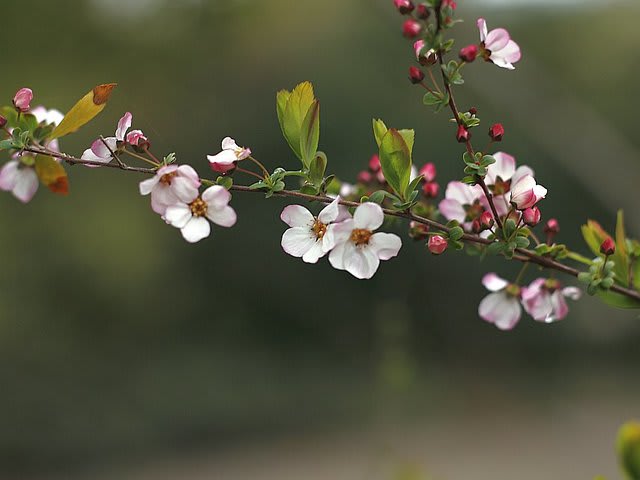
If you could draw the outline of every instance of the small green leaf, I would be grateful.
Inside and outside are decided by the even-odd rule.
[[[619,429],[616,445],[619,461],[627,476],[631,480],[640,480],[640,422],[628,422]]]
[[[318,100],[314,100],[307,113],[302,124],[300,136],[300,148],[303,164],[308,168],[317,151],[319,141],[320,127],[320,105]]]
[[[373,119],[372,123],[373,127],[374,136],[379,149],[382,142],[383,137],[384,137],[388,130],[384,122],[380,119]]]
[[[327,165],[327,159],[326,155],[322,152],[317,152],[313,158],[310,163],[309,170],[309,178],[311,182],[315,185],[320,186],[323,180]]]
[[[456,226],[449,231],[449,238],[454,241],[460,240],[464,234],[464,230],[460,227]]]
[[[411,194],[415,192],[418,187],[418,186],[423,179],[422,175],[419,175],[411,181],[407,187],[405,191],[405,198],[410,198]]]
[[[487,246],[487,253],[491,255],[497,255],[502,252],[506,249],[506,245],[503,243],[499,242],[495,242],[490,244]]]
[[[380,160],[383,173],[386,180],[400,198],[404,200],[404,194],[410,181],[411,163],[411,153],[403,135],[397,129],[389,129],[383,138],[380,147]]]
[[[301,134],[303,123],[312,105],[315,100],[313,87],[310,82],[303,82],[295,87],[292,92],[282,91],[277,94],[277,110],[281,128],[286,139],[290,147],[299,159],[303,161],[303,156],[300,148],[301,142]]]

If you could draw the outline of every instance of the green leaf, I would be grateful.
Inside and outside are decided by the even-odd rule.
[[[59,125],[52,132],[50,138],[52,139],[61,137],[74,132],[90,121],[104,109],[113,89],[118,85],[116,83],[98,85],[74,105],[67,113]]]
[[[464,231],[461,227],[457,226],[456,226],[449,231],[449,238],[454,241],[456,241],[460,239],[464,235]]]
[[[379,149],[382,142],[383,137],[384,137],[388,130],[388,129],[384,122],[380,119],[373,119],[372,123],[373,127],[374,136]]]
[[[411,153],[403,135],[397,129],[389,129],[382,139],[379,154],[383,173],[386,180],[400,198],[404,201],[404,194],[410,181],[411,163]]]
[[[499,242],[495,242],[490,244],[487,246],[487,253],[491,255],[496,255],[500,253],[505,251],[506,247],[507,246],[503,243]]]
[[[0,151],[1,151],[13,148],[13,140],[11,139],[8,139],[0,141]]]
[[[319,187],[322,183],[326,169],[327,165],[327,159],[326,155],[322,152],[317,152],[313,158],[310,163],[309,170],[309,178],[311,182],[315,185]]]
[[[622,426],[618,433],[616,447],[620,464],[630,480],[640,480],[640,422],[629,422]]]
[[[609,236],[600,225],[598,222],[592,220],[588,220],[586,225],[582,225],[581,229],[583,237],[589,248],[590,248],[594,255],[601,256],[600,247],[603,241]]]
[[[607,291],[599,290],[596,295],[605,303],[610,306],[625,309],[640,309],[640,301],[633,299],[621,294],[611,291]]]
[[[419,175],[411,181],[407,187],[405,191],[405,198],[410,198],[411,194],[415,192],[417,190],[418,186],[423,179],[422,175]]]
[[[303,156],[300,148],[302,127],[308,112],[315,100],[313,88],[311,82],[303,82],[295,87],[292,92],[282,91],[277,94],[277,108],[280,125],[284,135],[290,147],[299,159],[303,162]]]
[[[300,135],[300,148],[303,164],[308,168],[317,151],[319,141],[320,127],[320,105],[318,100],[314,100],[307,113],[302,124]]]
[[[415,131],[412,129],[401,129],[403,130],[399,130],[400,135],[402,136],[409,150],[409,154],[411,158],[415,139]]]

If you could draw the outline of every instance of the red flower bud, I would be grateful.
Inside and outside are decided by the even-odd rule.
[[[478,45],[472,44],[465,47],[460,50],[459,55],[460,59],[468,63],[473,62],[476,58],[478,54]]]
[[[532,227],[536,225],[540,222],[541,218],[541,212],[537,206],[533,206],[524,210],[522,213],[523,216],[523,220],[525,224]]]
[[[436,168],[434,164],[430,162],[422,166],[419,172],[422,175],[426,182],[432,182],[436,177]]]
[[[409,235],[411,239],[418,240],[423,240],[426,238],[429,231],[429,226],[412,220],[409,224]]]
[[[439,190],[439,184],[436,182],[428,182],[423,185],[422,190],[425,197],[430,198],[434,198],[438,196]]]
[[[471,134],[466,128],[464,125],[459,125],[456,136],[458,142],[460,143],[464,143],[470,140],[471,136]]]
[[[489,131],[489,135],[492,140],[496,142],[500,142],[502,139],[505,133],[503,125],[499,123],[497,123],[492,126]]]
[[[616,246],[612,238],[608,237],[607,239],[603,241],[600,247],[600,252],[603,254],[607,256],[615,254]]]
[[[443,253],[448,247],[448,241],[443,237],[439,235],[434,235],[429,238],[428,244],[428,248],[431,253],[435,255],[439,255]]]
[[[13,104],[15,108],[21,112],[25,112],[29,111],[30,107],[30,103],[33,98],[33,93],[31,89],[27,88],[21,88],[15,95],[13,100]]]
[[[366,170],[360,171],[357,176],[357,180],[359,183],[363,183],[365,184],[370,183],[372,179],[372,175],[369,171]]]
[[[473,107],[471,107],[468,111],[468,113],[472,115],[476,115],[477,113],[477,108]]]
[[[381,168],[380,160],[378,155],[374,154],[370,159],[368,164],[369,168],[372,172],[378,172]]]
[[[416,38],[420,33],[422,28],[420,23],[413,19],[409,19],[404,22],[403,27],[403,35],[408,38]]]
[[[7,119],[4,116],[0,115],[0,128],[1,128],[5,127],[7,123]]]
[[[483,230],[487,230],[492,228],[495,222],[492,213],[488,211],[484,211],[481,215],[479,219],[480,225],[482,226]]]
[[[457,8],[457,4],[455,0],[443,0],[442,3],[442,7],[449,7],[453,10],[455,10]]]
[[[481,232],[485,229],[483,229],[479,219],[474,219],[476,220],[473,220],[471,227],[472,232],[476,234],[482,233]]]
[[[413,66],[412,65],[409,69],[409,78],[412,84],[418,84],[423,81],[425,76],[423,72],[418,68]]]
[[[428,5],[423,3],[423,4],[418,5],[416,11],[416,16],[420,19],[424,20],[428,19],[430,15],[430,11]]]
[[[559,233],[560,229],[558,220],[554,218],[552,218],[547,221],[545,226],[544,228],[544,232],[548,234],[555,234]]]
[[[395,6],[401,14],[405,15],[412,12],[415,8],[413,4],[410,0],[394,0],[394,4]]]

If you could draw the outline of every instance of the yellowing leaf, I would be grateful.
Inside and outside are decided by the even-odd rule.
[[[35,170],[38,177],[43,184],[49,188],[52,192],[63,195],[67,195],[69,190],[68,179],[65,169],[59,162],[48,156],[42,155],[37,155],[35,159]]]
[[[104,109],[112,91],[118,84],[113,83],[109,84],[104,84],[96,86],[92,91],[88,93],[73,106],[67,113],[59,125],[53,131],[50,138],[58,138],[74,132],[90,121]]]

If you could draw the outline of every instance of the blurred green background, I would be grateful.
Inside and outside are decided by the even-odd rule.
[[[285,228],[278,218],[284,202],[234,194],[239,223],[231,230],[215,228],[211,239],[191,246],[150,211],[148,198],[139,197],[136,174],[72,167],[70,197],[58,198],[41,189],[28,207],[2,194],[0,241],[0,479],[67,478],[277,480],[590,478],[599,472],[618,479],[613,450],[615,431],[624,420],[640,416],[640,319],[632,312],[612,311],[590,298],[571,305],[571,316],[555,325],[540,325],[525,317],[513,332],[503,333],[476,317],[477,304],[485,294],[479,280],[486,270],[511,275],[516,267],[494,260],[478,262],[456,253],[438,259],[406,238],[401,257],[384,263],[372,281],[361,282],[323,262],[314,268],[284,254],[278,244]],[[413,49],[399,34],[402,20],[388,0],[227,0],[71,0],[2,2],[3,60],[0,95],[7,104],[19,87],[30,86],[36,94],[34,103],[65,110],[97,83],[120,83],[103,115],[62,144],[62,150],[79,155],[99,133],[109,136],[125,110],[151,139],[155,153],[176,152],[179,160],[207,173],[206,154],[218,153],[221,138],[230,134],[269,166],[297,166],[281,135],[275,113],[275,91],[311,79],[322,102],[321,148],[329,154],[329,169],[344,179],[354,178],[375,150],[370,118],[381,117],[391,126],[416,128],[415,163],[436,162],[442,186],[461,175],[460,153],[446,114],[435,115],[421,104],[421,93],[405,79]],[[566,4],[459,1],[458,45],[478,41],[474,18],[485,15],[491,27],[507,26],[525,54],[512,73],[478,62],[466,70],[467,86],[458,92],[461,108],[476,106],[485,122],[503,121],[508,131],[502,148],[533,168],[549,192],[542,215],[561,219],[561,241],[580,246],[579,226],[589,217],[612,229],[616,208],[625,207],[631,233],[639,234],[640,139],[636,127],[640,5],[635,2],[576,2]]]

